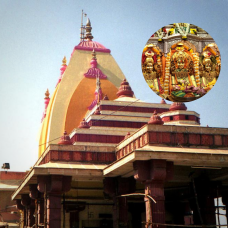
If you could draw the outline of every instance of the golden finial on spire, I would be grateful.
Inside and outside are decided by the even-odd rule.
[[[86,32],[85,39],[92,40],[93,38],[91,31],[92,30],[91,23],[88,17],[87,22],[85,28],[86,28]]]
[[[89,18],[88,17],[86,25],[87,27],[91,27],[91,23]]]
[[[62,65],[68,65],[66,64],[67,62],[66,57],[65,55],[62,61]]]
[[[49,95],[50,95],[48,88],[45,93],[45,99],[49,99]]]

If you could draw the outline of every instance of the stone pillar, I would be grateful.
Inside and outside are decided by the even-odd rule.
[[[35,199],[34,201],[32,198],[31,203],[28,208],[28,227],[32,227],[35,223],[35,219],[34,215],[35,211]]]
[[[30,198],[28,194],[25,194],[21,195],[21,203],[26,209],[26,214],[25,223],[24,227],[32,227],[35,223],[35,219],[34,215],[35,209],[35,202],[34,200]]]
[[[44,224],[44,195],[41,193],[39,198],[37,200],[37,219],[38,225],[40,224]]]
[[[30,184],[29,187],[30,192],[29,194],[30,198],[35,200],[35,214],[34,212],[35,217],[35,221],[36,227],[37,227],[44,224],[44,218],[43,220],[44,214],[44,203],[43,194],[39,192],[37,188],[37,184]]]
[[[16,200],[17,209],[20,210],[21,215],[20,220],[20,228],[26,227],[25,226],[26,216],[26,212],[25,207],[21,204],[21,200],[19,199]]]
[[[45,204],[47,204],[43,207],[46,209],[44,212],[46,216],[45,217],[44,225],[48,228],[61,228],[61,209],[62,193],[63,193],[70,190],[71,186],[71,177],[69,176],[53,175],[50,176],[38,176],[38,190],[43,193],[44,193],[45,197]]]
[[[168,162],[164,160],[150,160],[148,161],[134,161],[134,167],[135,173],[134,178],[139,181],[145,184],[145,195],[149,195],[149,196],[153,197],[156,202],[155,204],[149,197],[145,196],[146,216],[146,227],[152,228],[152,223],[156,223],[165,224],[165,205],[164,186],[164,182],[172,178],[173,176],[173,162]]]
[[[60,194],[56,192],[54,193],[49,193],[47,201],[47,227],[54,228],[61,228],[61,194]]]
[[[38,194],[37,185],[35,184],[30,184],[29,186],[30,194],[29,192],[29,197],[35,201],[33,216],[36,216],[34,217],[35,219],[35,225],[36,223],[35,227],[37,228],[38,227],[37,212],[37,202]]]
[[[128,211],[127,198],[125,197],[118,197],[121,195],[135,192],[135,182],[133,178],[105,178],[104,181],[104,192],[113,198],[114,203],[113,212],[113,227],[116,228],[123,228],[128,227]]]

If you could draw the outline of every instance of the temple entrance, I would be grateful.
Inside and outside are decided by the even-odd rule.
[[[128,203],[128,206],[131,219],[129,220],[129,224],[131,228],[136,228],[145,227],[145,224],[142,223],[146,221],[145,212],[145,204],[142,199],[140,203]]]

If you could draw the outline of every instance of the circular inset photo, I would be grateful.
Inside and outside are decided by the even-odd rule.
[[[143,75],[148,85],[156,94],[165,99],[176,102],[187,102],[195,100],[207,94],[214,86],[218,78],[221,67],[221,59],[219,50],[217,45],[211,36],[206,31],[199,27],[192,24],[184,23],[175,23],[163,27],[154,33],[149,39],[143,50],[141,66]]]

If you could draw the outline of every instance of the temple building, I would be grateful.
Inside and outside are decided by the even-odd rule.
[[[60,71],[60,75],[54,92],[50,95],[48,90],[45,94],[45,105],[42,118],[38,159],[12,195],[21,214],[20,227],[71,228],[116,228],[163,227],[171,225],[201,225],[213,227],[216,223],[216,219],[214,199],[221,197],[224,204],[228,203],[227,193],[228,189],[228,128],[213,128],[200,126],[200,115],[194,111],[188,110],[184,103],[178,102],[167,104],[163,98],[160,103],[147,103],[137,99],[125,76],[112,56],[110,49],[93,40],[91,23],[88,19],[81,41],[74,49],[68,64],[64,57]]]

